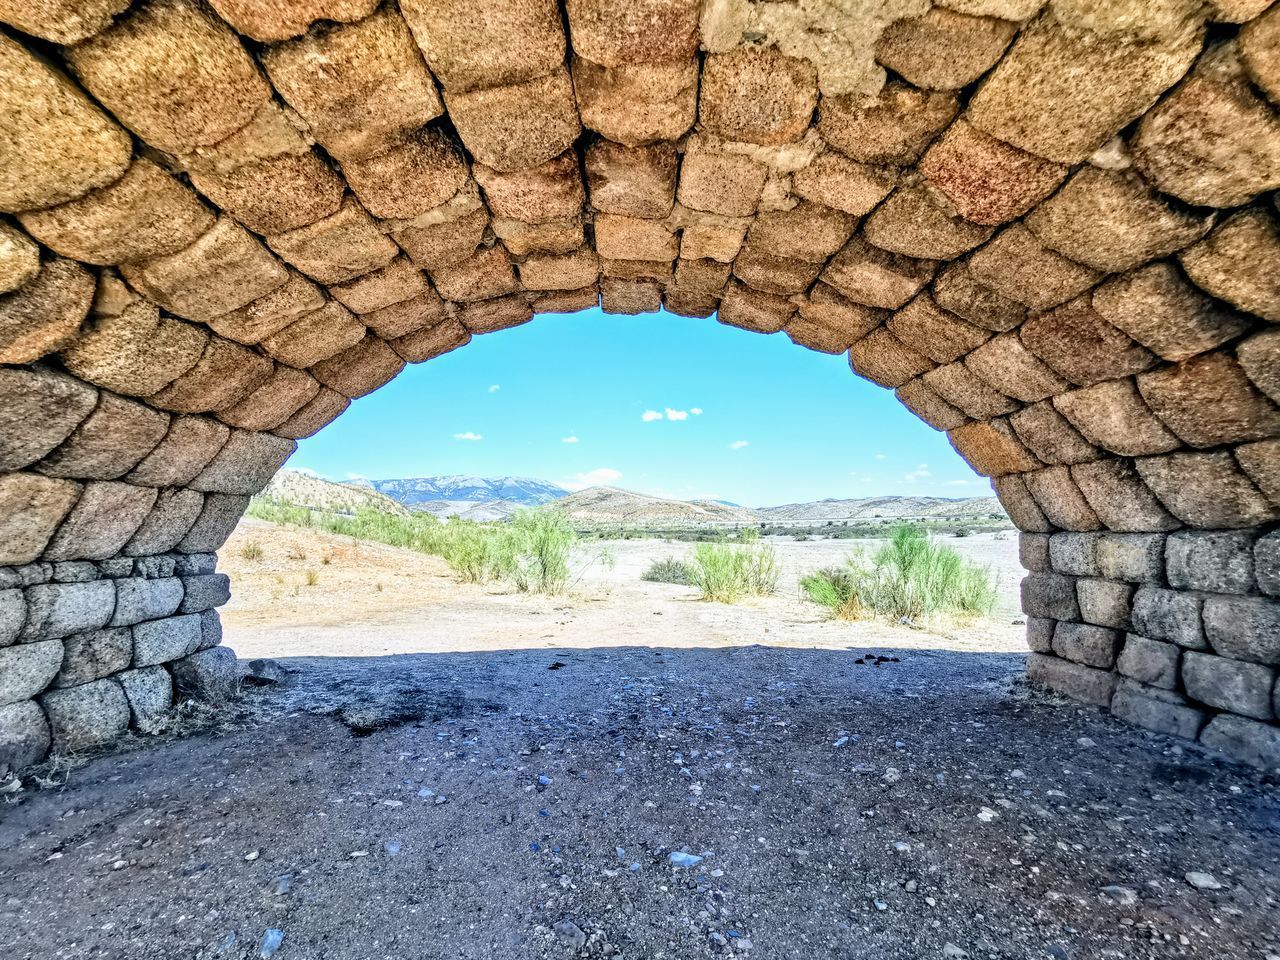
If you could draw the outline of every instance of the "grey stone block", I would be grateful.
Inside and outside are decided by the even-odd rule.
[[[228,575],[215,573],[181,578],[185,593],[179,609],[183,613],[200,613],[226,603],[230,598],[230,584]]]
[[[1273,665],[1280,664],[1280,602],[1260,597],[1237,597],[1215,596],[1204,600],[1203,617],[1206,635],[1210,644],[1217,653],[1227,657]]]
[[[1057,573],[1075,576],[1098,576],[1099,572],[1096,556],[1096,549],[1102,535],[1095,533],[1064,532],[1053,534],[1050,538],[1050,556],[1053,569]]]
[[[16,588],[0,589],[0,647],[6,646],[15,642],[22,632],[26,619],[26,605],[22,589]]]
[[[164,666],[156,665],[122,672],[117,677],[125,693],[131,712],[133,726],[144,732],[153,732],[172,707],[173,693],[172,678]]]
[[[1029,648],[1035,653],[1052,653],[1052,640],[1057,621],[1051,619],[1035,617],[1028,617],[1026,635]]]
[[[103,627],[110,621],[115,605],[115,586],[110,580],[99,580],[94,582],[65,584],[43,584],[30,587],[26,590],[27,618],[20,640],[24,642],[62,637]]]
[[[129,707],[122,688],[116,680],[107,678],[76,686],[50,691],[39,698],[49,720],[54,749],[80,750],[108,743],[120,736],[127,728],[130,716]]]
[[[53,574],[53,564],[41,561],[27,564],[13,569],[19,575],[23,586],[31,586],[51,582]]]
[[[1188,652],[1183,655],[1182,670],[1183,685],[1189,697],[1216,708],[1260,720],[1273,719],[1272,692],[1276,671],[1261,665],[1198,652]]]
[[[135,575],[141,577],[149,579],[155,579],[173,577],[175,573],[176,563],[174,556],[166,554],[135,558],[134,563]]]
[[[1124,630],[1131,626],[1131,605],[1135,587],[1129,583],[1093,578],[1082,578],[1076,581],[1077,598],[1082,620],[1087,623]]]
[[[1021,597],[1022,609],[1029,616],[1068,621],[1079,619],[1079,611],[1073,578],[1055,573],[1047,574],[1031,574],[1024,578],[1021,584]]]
[[[190,530],[177,545],[177,550],[183,553],[209,553],[220,548],[230,535],[249,504],[250,496],[207,494],[205,498],[200,515]]]
[[[1136,591],[1133,600],[1131,617],[1133,630],[1142,635],[1158,639],[1170,640],[1187,649],[1207,649],[1201,618],[1202,597],[1194,593],[1141,585]]]
[[[35,700],[26,700],[17,703],[0,706],[0,771],[20,771],[42,760],[48,752],[51,741],[50,727],[43,710]]]
[[[1051,688],[1076,700],[1105,707],[1110,703],[1117,681],[1117,675],[1109,671],[1092,668],[1056,657],[1033,653],[1028,659],[1028,677],[1034,682]]]
[[[239,694],[240,674],[236,656],[232,650],[222,645],[206,650],[200,651],[175,662],[171,666],[172,673],[176,689],[183,697],[216,703],[226,702]]]
[[[1100,536],[1096,550],[1096,558],[1100,576],[1108,579],[1138,583],[1161,583],[1164,578],[1164,549],[1165,535],[1156,533],[1108,533]]]
[[[64,656],[61,669],[51,685],[55,687],[70,687],[106,677],[128,668],[133,657],[133,644],[131,632],[127,627],[115,627],[73,635],[63,640]]]
[[[1128,634],[1117,662],[1117,669],[1123,675],[1149,686],[1171,690],[1177,687],[1181,649],[1177,645],[1134,634]]]
[[[96,565],[89,561],[63,561],[53,563],[53,581],[59,583],[78,583],[95,581],[102,578]]]
[[[1180,531],[1169,535],[1166,544],[1166,565],[1168,584],[1176,588],[1238,594],[1251,592],[1254,585],[1254,536],[1246,531]]]
[[[177,611],[183,599],[184,593],[182,581],[176,577],[155,579],[129,578],[115,581],[117,600],[111,624],[125,626],[170,616]]]
[[[182,554],[174,555],[175,568],[174,573],[180,577],[201,575],[214,573],[216,567],[217,557],[214,552]]]
[[[9,566],[0,566],[0,590],[15,589],[24,586],[20,575],[17,568]]]
[[[1155,732],[1194,740],[1204,725],[1207,716],[1204,712],[1181,702],[1176,702],[1162,690],[1154,690],[1126,680],[1119,685],[1111,702],[1111,710],[1114,715],[1125,721]]]
[[[33,697],[48,687],[61,668],[64,655],[62,640],[46,640],[10,646],[0,649],[0,705],[16,703]]]
[[[138,624],[133,627],[134,649],[133,667],[142,667],[169,662],[188,655],[199,648],[201,637],[199,615],[188,614]]]
[[[123,556],[97,561],[96,565],[103,577],[115,579],[132,576],[134,567],[133,557]]]
[[[1280,768],[1280,727],[1262,723],[1227,714],[1220,714],[1212,719],[1200,734],[1200,742],[1211,748],[1219,750],[1238,761],[1266,769]]]
[[[1059,623],[1053,635],[1053,650],[1059,656],[1071,661],[1089,666],[1109,669],[1113,666],[1122,633],[1117,630],[1085,623]]]
[[[1019,534],[1019,555],[1022,566],[1029,572],[1046,573],[1052,570],[1049,551],[1049,535],[1023,532]]]
[[[1255,545],[1254,558],[1255,573],[1258,586],[1262,593],[1274,596],[1280,596],[1280,530],[1276,530],[1260,538]]]
[[[222,643],[223,633],[220,618],[217,609],[211,609],[200,613],[201,624],[200,628],[201,638],[198,649],[203,650],[218,646]]]

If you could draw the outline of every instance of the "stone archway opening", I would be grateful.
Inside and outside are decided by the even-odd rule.
[[[1280,758],[1280,537],[1280,243],[1274,194],[1280,183],[1280,8],[1242,1],[1089,4],[1071,0],[899,0],[862,15],[720,0],[486,0],[482,4],[316,0],[263,6],[238,0],[54,3],[0,3],[0,376],[0,743],[10,766],[164,707],[177,687],[216,695],[233,670],[215,612],[227,593],[214,556],[254,494],[307,437],[403,369],[545,312],[672,310],[848,355],[853,372],[889,388],[991,482],[1023,536],[1031,678],[1154,730],[1191,737],[1263,766]]]

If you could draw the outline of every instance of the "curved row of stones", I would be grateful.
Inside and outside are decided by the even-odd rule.
[[[889,388],[987,477],[1021,530],[1032,678],[1155,730],[1199,739],[1257,764],[1280,764],[1280,534],[1280,227],[1280,6],[1260,0],[886,0],[855,14],[790,0],[207,0],[0,0],[0,263],[0,768],[114,737],[127,711],[146,728],[171,671],[184,691],[219,690],[231,655],[219,652],[212,558],[247,505],[296,445],[404,368],[543,313],[586,309],[708,317],[849,358],[854,372]]]

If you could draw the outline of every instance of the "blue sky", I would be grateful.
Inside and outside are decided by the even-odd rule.
[[[945,437],[916,419],[886,390],[851,374],[846,356],[829,356],[797,347],[784,335],[761,336],[707,320],[660,314],[618,317],[593,310],[569,315],[543,315],[518,328],[475,338],[465,347],[423,364],[411,365],[383,389],[354,402],[338,420],[302,443],[289,465],[335,479],[362,477],[377,479],[450,474],[533,476],[574,488],[601,483],[678,499],[712,498],[759,506],[825,498],[890,495],[987,496],[991,488],[953,452]]]

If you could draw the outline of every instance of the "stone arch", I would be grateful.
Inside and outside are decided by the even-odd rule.
[[[34,762],[53,744],[91,743],[150,720],[179,689],[216,695],[235,658],[221,647],[217,606],[229,596],[214,555],[249,502],[296,446],[403,369],[545,312],[666,310],[787,337],[808,349],[848,354],[853,372],[891,389],[991,482],[1021,531],[1031,678],[1149,728],[1194,738],[1256,763],[1280,763],[1280,328],[1280,116],[1280,6],[1261,1],[890,0],[861,15],[750,0],[379,0],[53,0],[0,3],[0,414],[0,766]]]

